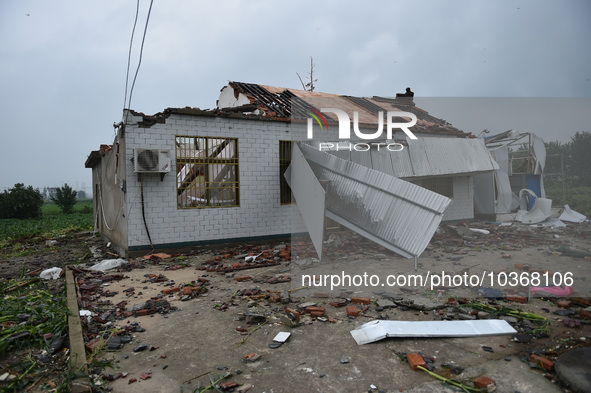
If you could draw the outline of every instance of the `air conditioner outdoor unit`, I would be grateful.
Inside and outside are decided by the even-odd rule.
[[[134,172],[139,173],[166,173],[170,172],[171,166],[171,161],[170,150],[164,149],[146,149],[136,148],[134,151]]]

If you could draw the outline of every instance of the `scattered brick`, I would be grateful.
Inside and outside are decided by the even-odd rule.
[[[176,292],[180,292],[180,288],[178,287],[174,287],[170,288],[167,288],[163,290],[163,294],[165,295],[169,295]]]
[[[504,259],[510,259],[512,257],[511,254],[503,254],[502,257]]]
[[[349,303],[348,302],[346,299],[342,299],[332,302],[328,303],[332,306],[337,308],[345,306]]]
[[[137,382],[137,378],[130,378],[128,382],[128,384],[130,384],[136,382]]]
[[[473,381],[475,382],[474,383],[475,387],[481,389],[487,389],[492,388],[496,386],[496,382],[490,378],[486,377],[480,377]]]
[[[149,314],[149,310],[146,309],[136,310],[135,315],[136,317],[143,316],[147,316]]]
[[[561,300],[557,302],[557,306],[561,307],[562,308],[568,308],[570,306],[571,302],[566,300]]]
[[[359,315],[359,311],[356,307],[352,306],[348,306],[346,309],[348,317],[349,316],[357,317]]]
[[[584,318],[591,319],[591,307],[587,307],[586,309],[581,310],[580,315],[580,316]]]
[[[332,317],[329,316],[328,318],[328,322],[331,323],[336,323],[336,319]]]
[[[417,354],[410,353],[406,355],[409,364],[413,370],[417,370],[417,366],[426,367],[426,363],[422,356],[421,356]]]
[[[191,286],[187,286],[183,288],[183,295],[191,295],[193,291],[193,288]]]
[[[369,304],[371,300],[370,298],[364,297],[354,297],[350,299],[352,303],[361,304]]]
[[[248,363],[249,362],[254,362],[260,359],[261,357],[261,355],[256,353],[250,353],[252,354],[248,354],[243,357],[243,361]]]
[[[241,282],[249,280],[252,280],[252,277],[250,276],[238,276],[240,277],[236,277],[236,281]]]
[[[286,315],[296,323],[299,323],[300,319],[300,313],[297,311],[287,307],[284,309]],[[293,318],[290,317],[293,316]]]
[[[553,371],[554,367],[554,362],[544,357],[532,354],[530,357],[530,361],[531,363],[535,363],[536,365],[541,367],[548,371]]]
[[[235,382],[225,382],[227,383],[222,383],[220,384],[220,388],[225,391],[235,388],[241,385]]]
[[[523,303],[527,303],[527,298],[522,296],[507,296],[505,300],[512,301]]]
[[[91,340],[85,344],[86,348],[92,352],[93,351],[97,348],[98,348],[100,341],[100,337],[99,339],[98,337]]]
[[[324,307],[314,306],[310,306],[305,309],[306,313],[310,313],[310,314],[315,313],[319,313],[321,314],[317,316],[323,316],[325,312],[325,308]]]

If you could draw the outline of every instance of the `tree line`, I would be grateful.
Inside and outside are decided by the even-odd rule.
[[[544,171],[547,174],[561,174],[561,156],[562,158],[562,167],[564,171],[565,177],[570,178],[580,185],[591,186],[591,132],[587,131],[580,131],[575,134],[568,143],[562,143],[558,141],[545,142],[547,155],[546,164]]]
[[[43,197],[37,188],[36,190],[30,185],[26,187],[23,183],[18,183],[13,187],[0,193],[0,218],[3,219],[15,218],[19,219],[36,218],[42,217],[42,207],[44,202]],[[73,213],[77,198],[77,193],[66,183],[65,185],[56,189],[56,196],[51,196],[51,200],[60,208],[63,213],[68,214]]]

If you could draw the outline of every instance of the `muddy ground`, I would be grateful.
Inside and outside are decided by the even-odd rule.
[[[571,224],[565,229],[536,228],[516,224],[510,228],[486,223],[469,223],[468,227],[490,231],[487,235],[470,231],[464,224],[442,226],[420,259],[416,273],[412,262],[344,230],[327,237],[323,261],[315,261],[312,247],[304,242],[280,242],[195,249],[187,253],[133,260],[125,270],[105,273],[117,279],[95,280],[100,276],[83,270],[77,275],[82,307],[94,313],[85,319],[85,339],[101,358],[110,362],[112,368],[94,369],[95,391],[131,392],[194,392],[213,384],[236,383],[232,391],[269,392],[418,392],[451,391],[449,387],[423,371],[412,371],[404,354],[419,353],[433,361],[434,373],[465,382],[471,388],[476,377],[492,378],[499,392],[537,392],[568,391],[554,373],[530,365],[530,354],[538,354],[551,360],[574,347],[587,346],[591,336],[591,326],[579,314],[591,297],[591,262],[582,255],[562,255],[591,252],[591,224]],[[502,294],[500,299],[490,300],[497,292],[478,292],[478,288],[463,285],[391,286],[314,286],[302,281],[302,276],[348,275],[361,277],[365,273],[379,277],[382,284],[388,275],[428,274],[500,275],[537,273],[556,279],[572,276],[574,293],[570,295],[571,305],[561,307],[556,303],[567,298],[532,297],[525,304],[519,301],[528,294],[527,285],[494,285]],[[548,325],[517,317],[502,316],[522,335],[517,342],[513,335],[463,338],[389,338],[359,347],[349,332],[374,319],[420,321],[464,320],[495,317],[494,313],[475,315],[474,302],[537,314],[548,319]],[[0,274],[6,276],[23,271],[81,261],[78,267],[84,269],[104,259],[116,258],[99,239],[86,234],[64,240],[51,251],[0,263]],[[266,251],[250,269],[218,272],[224,268],[239,268],[249,254],[256,255]],[[315,317],[297,307],[311,302],[324,309],[324,316]],[[277,348],[269,347],[278,332],[291,332],[289,339]],[[285,312],[285,307],[301,311],[299,325],[293,326]],[[111,351],[104,347],[100,338],[126,337],[122,346],[115,341]],[[575,327],[564,326],[564,317],[553,312],[571,309]],[[370,304],[351,303],[355,297],[370,297]],[[356,307],[359,316],[347,316],[347,307]],[[112,336],[102,333],[115,327],[117,332]],[[329,304],[337,302],[347,303],[342,308]]]

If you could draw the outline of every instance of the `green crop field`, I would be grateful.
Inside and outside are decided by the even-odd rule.
[[[93,199],[79,199],[74,207],[74,213],[92,213],[93,205]],[[61,214],[60,208],[53,202],[45,202],[42,208],[43,215]]]
[[[39,237],[49,238],[72,232],[88,231],[93,229],[92,199],[81,200],[75,205],[73,214],[63,214],[57,206],[53,203],[47,203],[42,206],[43,217],[39,219],[0,219],[0,248],[7,245],[12,240],[24,238]]]

